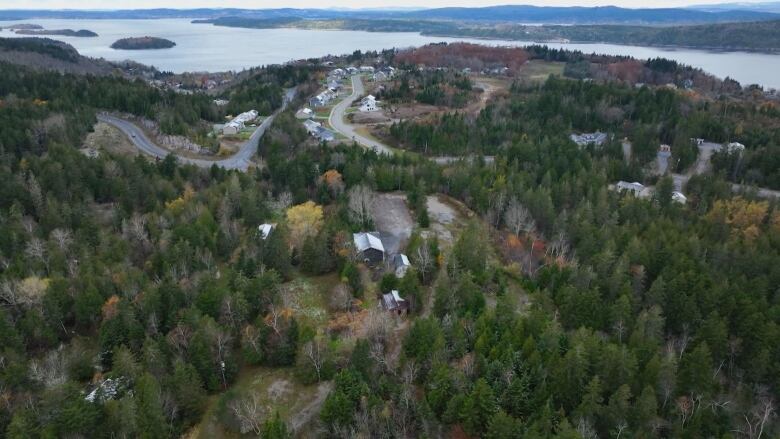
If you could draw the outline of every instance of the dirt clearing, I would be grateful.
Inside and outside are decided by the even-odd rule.
[[[94,127],[94,131],[86,136],[83,145],[86,148],[112,153],[128,155],[138,155],[138,151],[124,134],[116,128],[103,122],[98,122]]]
[[[415,224],[411,217],[409,210],[406,203],[406,195],[402,193],[384,193],[377,195],[372,211],[372,216],[376,230],[381,233],[380,234],[385,250],[387,256],[391,256],[399,252],[403,245],[405,245],[411,234]]]

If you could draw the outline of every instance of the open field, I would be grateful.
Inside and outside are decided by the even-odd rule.
[[[530,81],[544,82],[550,75],[555,75],[562,76],[565,63],[561,62],[555,62],[536,60],[530,60],[521,68],[518,74],[518,78]]]

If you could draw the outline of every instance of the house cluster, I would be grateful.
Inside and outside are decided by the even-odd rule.
[[[335,92],[328,89],[323,91],[309,100],[309,107],[322,107],[328,105],[336,96]]]
[[[396,277],[401,278],[405,276],[411,267],[409,259],[406,255],[398,253],[388,260],[381,238],[377,232],[362,232],[353,234],[353,243],[359,257],[366,265],[373,266],[378,266],[387,262],[390,270],[394,273]],[[390,312],[402,314],[408,311],[410,306],[409,302],[403,298],[398,290],[392,290],[391,292],[382,294],[381,301],[383,308]]]
[[[618,192],[632,195],[639,198],[650,198],[653,194],[653,189],[638,182],[633,182],[619,181],[614,185],[614,189]],[[672,191],[672,201],[682,204],[687,204],[687,197],[679,191]]]
[[[361,100],[359,110],[361,112],[371,112],[378,111],[379,107],[378,106],[378,102],[373,95],[368,95]]]
[[[607,134],[597,131],[592,133],[574,134],[570,134],[570,139],[580,147],[584,147],[592,144],[596,146],[600,146],[604,144],[607,140]]]
[[[221,132],[225,135],[235,135],[244,128],[247,123],[255,120],[258,116],[258,112],[255,110],[251,110],[240,114],[224,125]]]
[[[335,140],[335,134],[331,131],[323,127],[321,123],[315,121],[310,119],[308,119],[303,122],[304,127],[310,135],[319,140],[319,141],[328,142]]]

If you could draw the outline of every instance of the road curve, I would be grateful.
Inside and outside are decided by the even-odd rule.
[[[355,75],[351,77],[353,90],[351,95],[333,107],[328,119],[331,127],[336,131],[347,137],[352,139],[357,143],[378,153],[385,154],[393,154],[392,149],[382,143],[357,133],[353,126],[345,122],[344,118],[346,111],[352,104],[355,101],[365,93],[363,84],[359,75]]]
[[[249,139],[239,149],[237,153],[225,159],[215,160],[197,159],[178,155],[167,149],[160,147],[147,137],[143,130],[130,121],[103,113],[97,115],[97,120],[110,124],[123,132],[139,151],[157,158],[164,158],[170,154],[175,155],[180,163],[189,164],[205,168],[209,168],[214,165],[227,169],[248,170],[252,158],[257,152],[260,139],[278,114],[286,109],[287,105],[293,98],[296,90],[292,88],[286,91],[282,107],[275,112],[261,123]]]

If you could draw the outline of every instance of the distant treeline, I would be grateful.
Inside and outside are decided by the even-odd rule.
[[[425,35],[438,36],[453,36],[542,42],[565,39],[575,42],[598,42],[654,46],[670,46],[719,49],[750,50],[780,50],[780,21],[728,23],[665,27],[622,25],[586,25],[564,26],[557,25],[531,26],[511,24],[420,20],[386,19],[362,19],[312,20],[293,18],[258,19],[235,17],[222,17],[217,19],[197,21],[201,23],[211,23],[218,26],[250,28],[269,28],[290,27],[310,29],[337,29],[382,32],[419,32]]]

